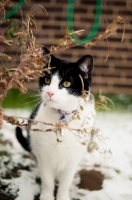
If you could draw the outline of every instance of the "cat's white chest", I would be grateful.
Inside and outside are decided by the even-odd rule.
[[[42,104],[35,118],[36,121],[38,121],[36,124],[31,127],[31,129],[38,129],[37,133],[36,131],[31,131],[30,135],[31,139],[31,144],[32,150],[36,157],[39,162],[43,167],[49,165],[52,169],[55,177],[58,181],[59,177],[60,171],[67,170],[71,168],[71,167],[76,168],[82,157],[86,151],[87,147],[86,143],[85,145],[86,136],[86,134],[84,138],[80,131],[79,130],[83,126],[84,129],[93,127],[94,113],[94,107],[89,111],[89,115],[84,120],[83,116],[85,113],[80,114],[80,119],[78,119],[79,112],[76,116],[75,114],[75,120],[74,118],[74,114],[67,115],[66,118],[66,122],[69,122],[69,124],[65,125],[61,129],[57,128],[57,124],[61,123],[65,123],[59,120],[61,116],[59,112],[55,110],[49,108],[45,106],[45,108]],[[90,134],[87,139],[90,140]],[[44,122],[45,123],[40,123],[40,122]],[[87,120],[89,120],[88,122],[87,124]]]

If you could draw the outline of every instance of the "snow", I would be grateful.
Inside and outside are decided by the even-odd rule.
[[[101,144],[99,150],[87,154],[79,166],[78,170],[83,169],[91,170],[92,169],[99,171],[104,175],[103,188],[97,191],[91,191],[77,188],[77,185],[81,179],[77,173],[73,181],[70,192],[71,197],[75,199],[86,200],[132,200],[132,135],[132,113],[110,112],[98,112],[96,119],[95,127],[100,129],[99,135],[101,140],[100,143]],[[9,139],[13,143],[13,147],[10,147],[10,145],[6,145],[6,147],[0,147],[0,149],[4,150],[4,148],[12,154],[12,158],[10,164],[6,164],[9,158],[5,156],[2,157],[0,173],[4,174],[7,169],[5,168],[11,169],[15,166],[21,164],[26,167],[30,165],[29,170],[19,170],[19,176],[11,179],[6,179],[2,178],[2,183],[9,185],[6,190],[7,194],[9,192],[15,195],[17,194],[16,200],[33,200],[35,195],[40,194],[40,185],[35,181],[38,179],[39,175],[35,161],[30,158],[25,158],[23,155],[29,156],[20,146],[17,141],[15,137],[14,130],[14,126],[5,123],[2,131],[4,139]],[[30,112],[25,111],[15,110],[9,110],[4,111],[10,115],[21,116],[28,117]]]

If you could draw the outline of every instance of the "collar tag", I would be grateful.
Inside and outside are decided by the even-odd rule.
[[[61,114],[60,121],[65,122],[66,122],[66,118],[64,114],[62,116]]]
[[[66,115],[73,114],[71,113],[76,113],[77,111],[78,110],[74,110],[71,112],[65,112],[61,110],[58,109],[58,111],[61,115],[59,119],[61,122],[65,123],[66,121]],[[64,134],[64,130],[62,127],[60,130],[60,136],[63,136]]]
[[[66,118],[64,114],[61,115],[59,120],[64,123],[66,122]],[[60,136],[63,136],[64,135],[64,131],[62,127],[60,130]]]
[[[62,129],[64,128],[60,129],[60,136],[63,136],[64,134],[64,130]]]

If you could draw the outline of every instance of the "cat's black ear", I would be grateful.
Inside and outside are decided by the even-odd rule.
[[[84,79],[85,77],[87,80],[87,78],[91,79],[91,75],[93,67],[93,57],[90,55],[86,55],[84,56],[80,59],[77,61],[78,66],[81,73]]]
[[[49,56],[47,56],[44,55],[47,55],[51,52],[44,46],[43,47],[43,55],[45,56],[46,63],[47,61],[47,64],[49,60]]]
[[[50,52],[44,45],[43,47],[44,55],[51,53]]]

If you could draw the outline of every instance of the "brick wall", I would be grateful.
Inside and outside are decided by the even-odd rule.
[[[104,61],[107,55],[108,48],[106,41],[101,41],[95,46],[91,48],[86,49],[82,47],[78,47],[60,52],[57,56],[64,59],[68,59],[72,61],[75,61],[84,55],[89,54],[93,55],[95,64],[95,67],[93,73],[93,79],[92,88],[93,92],[98,92],[100,88],[104,92],[114,93],[121,94],[119,93],[131,94],[132,88],[132,36],[132,0],[103,0],[103,6],[102,17],[100,26],[98,34],[102,34],[107,26],[105,19],[110,23],[119,15],[125,19],[126,23],[125,39],[122,43],[121,41],[123,30],[123,25],[118,26],[117,34],[111,36],[109,40],[110,48],[109,57],[107,61]],[[60,39],[64,36],[67,25],[66,21],[67,13],[67,6],[68,0],[29,0],[22,6],[23,16],[31,9],[31,7],[37,4],[44,6],[48,13],[48,16],[42,8],[40,8],[35,12],[35,17],[37,21],[37,26],[38,30],[37,35],[37,44],[43,44],[48,47],[52,45],[57,45]],[[93,24],[94,19],[95,9],[96,0],[75,0],[74,22],[74,26],[75,30],[85,29],[84,37],[88,34]],[[14,65],[19,61],[15,60],[16,58],[16,50],[18,47],[13,46],[10,52],[7,48],[7,52],[11,55],[15,54],[14,59]],[[19,11],[12,17],[21,18]],[[38,87],[36,81],[34,87]],[[33,84],[30,82],[29,87]]]

